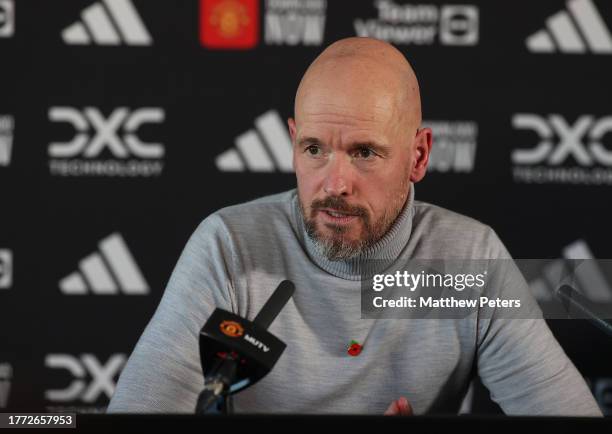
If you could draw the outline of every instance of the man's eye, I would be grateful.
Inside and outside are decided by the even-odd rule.
[[[319,146],[315,145],[311,145],[306,148],[306,152],[313,156],[317,156],[321,154],[321,150]]]
[[[365,147],[361,148],[360,148],[355,152],[355,156],[362,159],[369,159],[372,157],[376,156],[376,153],[369,148]]]

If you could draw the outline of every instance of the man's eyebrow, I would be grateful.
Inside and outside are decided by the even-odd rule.
[[[303,147],[310,145],[316,144],[320,144],[320,140],[314,137],[303,137],[305,138],[301,138],[298,142],[298,146]]]
[[[376,151],[384,152],[388,152],[390,147],[387,145],[376,141],[368,140],[363,141],[357,141],[352,143],[348,146],[349,150],[353,150],[362,148],[369,147]],[[298,146],[304,147],[305,146],[312,145],[321,144],[321,142],[318,138],[312,137],[303,137],[298,142]]]

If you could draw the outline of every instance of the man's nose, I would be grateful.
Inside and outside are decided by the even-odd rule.
[[[338,155],[334,155],[330,160],[324,184],[324,190],[327,195],[333,196],[348,195],[352,194],[352,186],[350,162]]]

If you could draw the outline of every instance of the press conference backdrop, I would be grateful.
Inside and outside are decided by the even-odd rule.
[[[610,230],[612,211],[612,2],[605,0],[448,0],[444,1],[354,0],[88,0],[78,1],[0,0],[0,410],[103,411],[113,392],[120,371],[156,307],[182,248],[199,222],[218,208],[295,187],[286,119],[292,115],[293,95],[305,68],[326,45],[342,37],[372,36],[393,43],[410,59],[420,79],[425,123],[434,130],[434,143],[428,175],[416,188],[416,197],[463,213],[492,226],[516,258],[612,258]],[[567,352],[585,377],[605,412],[612,410],[612,340],[584,321],[560,320],[548,322]],[[603,299],[612,300],[612,283],[604,280]]]

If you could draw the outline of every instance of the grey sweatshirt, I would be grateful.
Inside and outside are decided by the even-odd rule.
[[[307,237],[295,190],[224,208],[207,217],[193,233],[178,261],[158,307],[125,366],[107,411],[112,412],[193,412],[204,383],[198,348],[198,333],[216,306],[252,320],[282,279],[291,279],[297,291],[268,330],[286,343],[287,348],[272,371],[263,380],[234,396],[235,413],[327,413],[382,414],[393,400],[405,395],[417,414],[457,413],[473,374],[477,373],[495,400],[508,415],[602,415],[587,386],[542,319],[361,319],[359,262],[367,259],[404,260],[411,258],[451,258],[474,259],[509,258],[509,254],[491,228],[465,216],[414,199],[414,185],[406,205],[387,234],[359,258],[345,261],[328,261]],[[353,339],[364,344],[362,353],[355,358],[346,353],[349,342]],[[523,294],[522,298],[539,310],[534,298]]]

